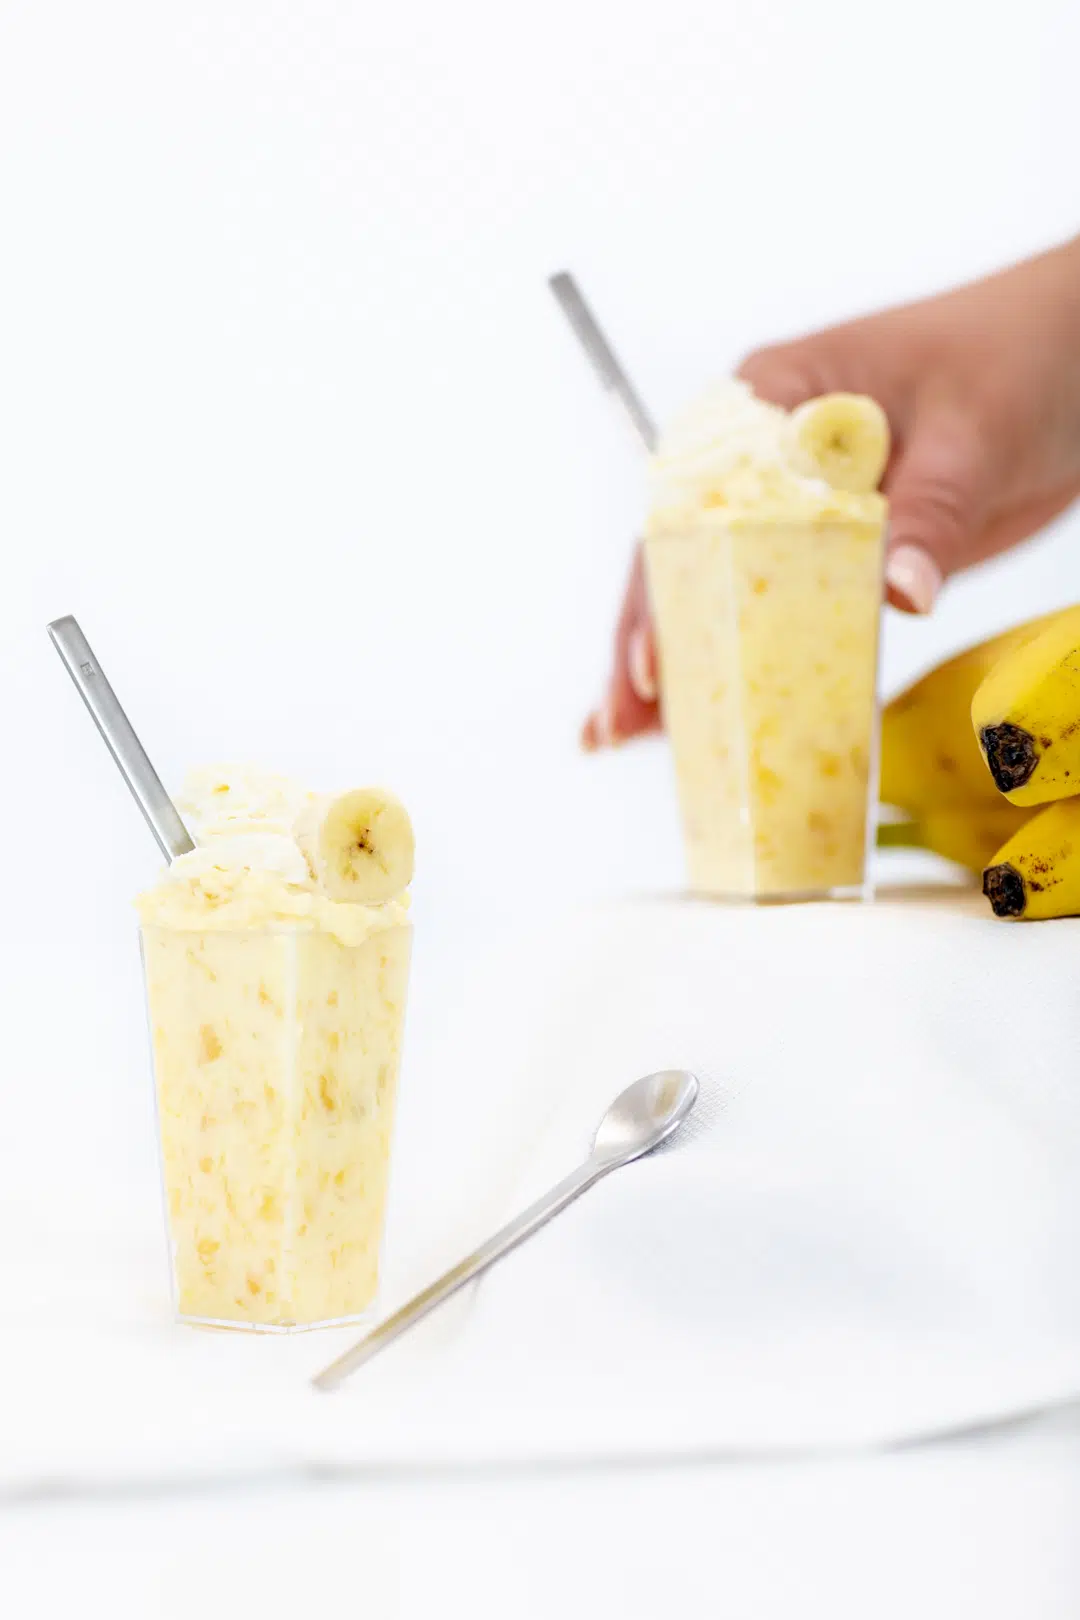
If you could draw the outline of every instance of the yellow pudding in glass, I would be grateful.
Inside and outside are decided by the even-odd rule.
[[[706,396],[663,440],[652,470],[652,505],[645,541],[646,570],[659,657],[661,702],[674,760],[690,886],[702,895],[765,900],[865,896],[870,811],[876,793],[877,669],[886,503],[874,490],[842,490],[816,474],[798,438],[799,419],[754,398],[744,384],[728,384]],[[875,482],[887,453],[887,437],[876,453]]]
[[[269,1330],[288,1330],[357,1319],[367,1312],[376,1295],[407,987],[411,936],[405,890],[377,904],[331,898],[296,839],[293,819],[320,813],[312,798],[277,782],[284,802],[275,802],[268,778],[220,770],[216,803],[197,793],[181,800],[198,848],[176,862],[139,901],[174,1298],[178,1316],[186,1321]]]

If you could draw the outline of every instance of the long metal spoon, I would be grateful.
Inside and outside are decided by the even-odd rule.
[[[677,1130],[693,1108],[699,1092],[698,1078],[686,1071],[662,1071],[635,1081],[613,1101],[599,1124],[588,1159],[472,1253],[406,1304],[311,1380],[316,1389],[328,1392],[487,1268],[521,1244],[596,1182],[616,1169],[650,1152]]]
[[[549,278],[549,286],[591,363],[603,387],[619,404],[635,435],[649,455],[655,453],[658,438],[656,426],[616,356],[571,274],[565,270]]]
[[[51,639],[166,858],[171,862],[196,847],[74,617],[67,615],[46,626]]]

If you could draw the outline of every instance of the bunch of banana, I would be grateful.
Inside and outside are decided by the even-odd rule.
[[[1064,616],[1057,612],[1003,633],[946,661],[894,698],[883,711],[881,747],[881,799],[919,820],[942,808],[1000,807],[1002,800],[988,771],[970,721],[973,699],[988,675],[1002,662]]]
[[[1041,617],[971,649],[937,668],[891,702],[883,715],[881,798],[913,819],[879,829],[879,843],[913,845],[930,849],[983,874],[983,890],[997,916],[1032,919],[1080,913],[1080,605]]]
[[[1044,805],[996,853],[984,872],[983,889],[997,917],[1035,919],[1080,914],[1080,606],[1073,606],[1043,625],[1037,634],[999,660],[980,685],[972,701],[972,723],[991,777],[1005,799],[1018,806]]]
[[[925,848],[980,875],[1004,842],[1025,822],[1025,814],[1003,800],[988,772],[970,724],[971,705],[977,689],[1001,659],[1034,637],[1058,615],[1051,615],[999,635],[948,660],[896,696],[885,708],[882,719],[880,796],[883,802],[904,812],[910,820],[882,825],[878,831],[878,845]]]
[[[334,901],[379,904],[400,895],[412,880],[414,861],[414,836],[409,816],[397,797],[379,788],[362,788],[315,802],[301,813],[294,826],[294,836],[321,891]]]

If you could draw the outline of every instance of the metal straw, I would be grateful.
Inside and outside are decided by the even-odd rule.
[[[170,862],[196,847],[160,780],[75,618],[69,615],[48,624],[49,635],[161,849]]]
[[[612,395],[630,424],[634,434],[650,455],[656,451],[658,436],[656,426],[610,346],[571,274],[564,271],[549,278],[549,286],[583,348],[602,386]]]

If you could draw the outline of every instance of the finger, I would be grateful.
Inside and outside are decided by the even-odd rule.
[[[760,399],[790,411],[806,401],[831,391],[840,385],[827,381],[825,360],[810,342],[774,346],[759,350],[746,357],[735,374],[749,384]]]
[[[582,749],[587,752],[594,752],[607,744],[606,707],[592,712],[588,715],[581,731],[580,742]]]
[[[609,741],[614,744],[660,727],[650,609],[645,573],[643,547],[636,548],[616,637],[615,655],[608,694],[606,719]]]
[[[644,701],[628,687],[621,687],[610,695],[606,718],[608,741],[611,745],[617,745],[642,735],[659,730],[661,726],[659,707],[656,701]]]
[[[973,536],[969,550],[968,566],[991,558],[1032,537],[1072,506],[1080,495],[1080,487],[1068,487],[1054,493],[996,515],[977,535]]]
[[[604,701],[586,720],[581,737],[582,746],[589,751],[623,742],[641,733],[660,729],[660,719],[657,698],[656,663],[642,551],[639,545],[635,550],[616,631],[612,666]]]
[[[650,623],[646,622],[637,625],[630,635],[628,642],[627,664],[630,683],[636,695],[645,703],[654,703],[658,695],[657,665],[654,639]]]
[[[945,579],[975,559],[977,538],[985,526],[993,490],[993,469],[984,445],[967,419],[950,411],[924,409],[917,413],[911,437],[886,480],[885,492],[889,500],[889,552],[886,564],[886,583],[890,602],[909,613],[929,614]]]
[[[594,720],[593,733],[597,739],[596,746],[615,745],[660,728],[660,717],[654,671],[655,665],[651,629],[647,621],[637,620],[630,629],[628,620],[621,628],[619,650],[613,670],[605,703]]]
[[[955,572],[996,556],[1032,537],[1071,506],[1080,493],[1079,488],[1069,488],[997,515],[969,535],[951,571]],[[928,612],[943,580],[939,564],[917,548],[898,546],[891,550],[887,568],[888,598],[893,605],[909,612]]]
[[[606,747],[617,746],[635,737],[662,730],[662,721],[658,703],[645,703],[634,697],[620,697],[607,700],[587,718],[581,733],[581,746],[587,752],[593,752]]]

